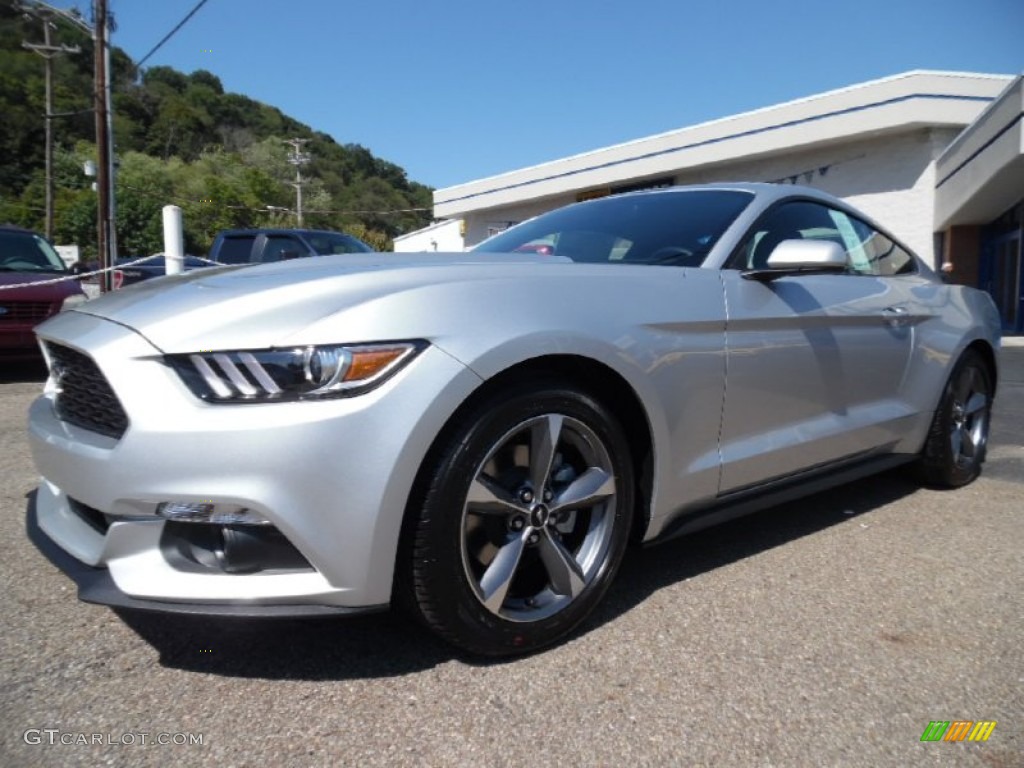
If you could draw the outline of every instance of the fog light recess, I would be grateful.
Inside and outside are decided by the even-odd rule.
[[[211,502],[189,502],[173,501],[159,503],[156,509],[156,514],[169,521],[178,522],[223,525],[237,525],[268,526],[272,523],[257,512],[239,505]]]

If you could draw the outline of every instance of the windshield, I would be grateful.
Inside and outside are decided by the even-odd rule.
[[[726,190],[687,190],[615,196],[561,208],[518,225],[479,244],[471,251],[502,253],[516,252],[564,256],[579,262],[602,263],[655,264],[682,266],[699,266],[722,234],[754,197],[750,192]]]
[[[0,231],[0,271],[15,272],[66,272],[66,267],[54,248],[43,238],[30,232],[8,231]]]

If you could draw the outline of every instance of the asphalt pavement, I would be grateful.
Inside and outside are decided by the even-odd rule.
[[[389,614],[347,621],[220,621],[122,613],[76,601],[74,586],[27,542],[23,525],[29,497],[37,482],[25,438],[25,412],[43,381],[39,367],[0,368],[0,767],[25,766],[791,766],[1024,766],[1024,346],[1005,348],[988,463],[980,481],[953,493],[920,489],[897,472],[864,480],[651,549],[633,551],[598,614],[569,641],[532,657],[492,664],[467,659]],[[996,721],[986,743],[921,742],[930,721]]]

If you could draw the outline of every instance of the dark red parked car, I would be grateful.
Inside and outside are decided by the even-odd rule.
[[[43,285],[32,284],[73,275],[52,246],[45,238],[28,230],[10,226],[0,226],[0,361],[34,359],[41,355],[33,333],[34,327],[66,306],[84,301],[86,297],[78,281],[74,279]]]

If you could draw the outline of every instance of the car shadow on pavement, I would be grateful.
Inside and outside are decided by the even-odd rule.
[[[616,581],[584,630],[611,620],[635,607],[660,589],[847,522],[859,515],[900,500],[921,489],[921,485],[913,480],[906,468],[901,467],[786,503],[648,548],[635,548],[628,553]]]
[[[426,670],[457,657],[457,652],[402,617],[388,613],[340,619],[252,619],[173,615],[116,609],[119,619],[159,652],[161,666],[231,677],[298,680],[336,680],[391,677]]]
[[[117,614],[125,624],[159,652],[161,665],[196,672],[236,677],[301,680],[338,680],[396,676],[424,670],[454,660],[474,665],[489,665],[509,662],[468,657],[439,640],[405,618],[389,613],[344,619],[233,619],[153,613],[118,609]],[[893,502],[914,492],[920,487],[894,471],[767,510],[651,548],[633,548],[604,601],[576,635],[583,635],[635,608],[660,589],[850,520],[853,516]]]

